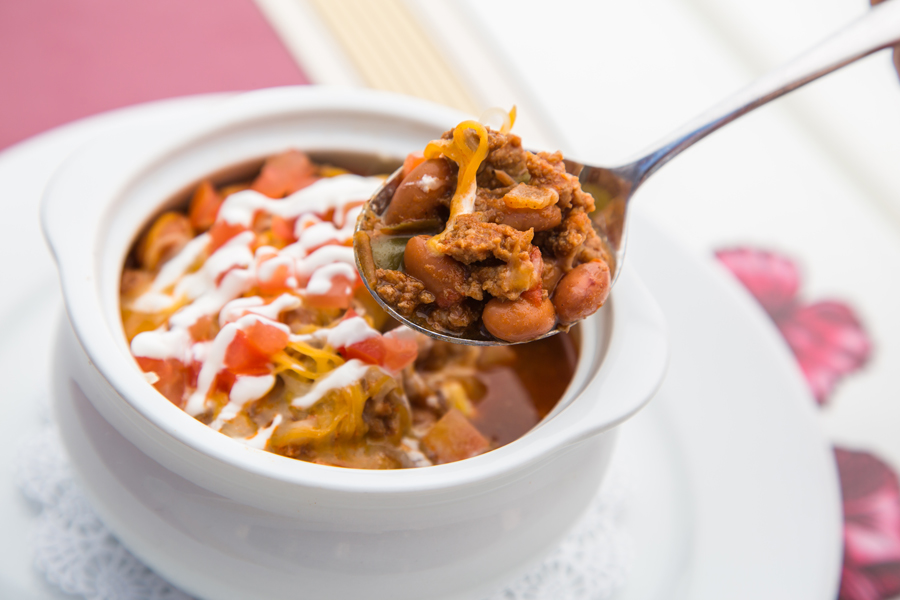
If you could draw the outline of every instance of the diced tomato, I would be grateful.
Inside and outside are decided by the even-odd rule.
[[[247,227],[239,224],[233,224],[220,220],[215,223],[209,232],[212,238],[210,244],[209,253],[213,253],[228,241],[242,232],[247,230]]]
[[[236,380],[236,375],[226,370],[221,370],[216,376],[212,389],[214,392],[217,391],[227,395],[229,394]]]
[[[192,361],[188,367],[188,373],[187,375],[190,389],[196,389],[199,377],[199,374],[202,367],[203,363],[198,361]]]
[[[298,283],[292,259],[285,257],[280,257],[276,252],[266,254],[258,253],[256,266],[257,276],[257,286],[262,294],[272,295],[294,290]]]
[[[468,420],[458,409],[453,408],[437,421],[421,440],[423,448],[439,464],[447,463],[472,457],[487,451],[490,447],[489,441]]]
[[[289,339],[289,333],[283,329],[274,325],[268,324],[260,320],[256,320],[248,327],[244,331],[250,343],[258,350],[264,354],[270,356],[282,350],[287,346]]]
[[[263,375],[269,373],[269,364],[271,356],[285,347],[288,341],[288,333],[277,327],[269,325],[258,320],[244,330],[239,330],[227,348],[224,359],[224,365],[232,374],[253,375]]]
[[[357,359],[370,364],[378,365],[395,372],[399,371],[416,360],[418,347],[415,341],[411,339],[400,339],[381,336],[375,336],[340,349],[341,354],[347,359]]]
[[[261,351],[250,343],[246,333],[239,330],[227,348],[224,360],[224,365],[232,374],[253,375],[263,375],[268,373],[269,355]]]
[[[349,346],[342,348],[339,352],[347,359],[357,359],[370,364],[378,365],[382,365],[385,355],[385,349],[381,336],[375,336],[355,343]]]
[[[275,238],[287,244],[292,243],[296,241],[294,234],[296,219],[287,219],[276,215],[272,217],[271,224],[272,233]]]
[[[306,154],[297,150],[290,150],[267,159],[259,175],[252,185],[252,189],[272,198],[282,198],[315,182],[318,178],[315,173],[316,169]]]
[[[404,178],[415,168],[425,161],[425,158],[423,153],[419,151],[408,154],[404,161],[403,166],[402,177]]]
[[[159,378],[153,385],[159,392],[175,405],[181,407],[183,403],[185,391],[190,381],[190,371],[183,363],[175,359],[158,360],[144,357],[135,357],[143,372],[154,372]]]
[[[289,266],[285,264],[277,264],[270,276],[265,280],[258,279],[257,286],[262,294],[275,294],[292,289],[290,279],[294,276]]]
[[[193,196],[190,205],[189,214],[191,224],[197,231],[206,231],[214,224],[220,207],[223,201],[223,198],[209,181],[204,181],[198,187]]]
[[[411,339],[401,339],[389,337],[384,337],[385,351],[385,356],[383,366],[389,370],[394,371],[399,371],[411,364],[416,360],[418,351],[418,346],[415,340]]]
[[[540,306],[542,303],[542,289],[540,285],[537,286],[521,294],[521,298],[527,301],[535,306]]]
[[[250,343],[246,333],[242,331],[238,331],[226,350],[224,361],[224,365],[231,373],[263,375],[268,372],[269,356],[259,350]]]
[[[331,288],[324,294],[307,294],[305,298],[305,304],[310,307],[323,309],[334,308],[339,308],[344,309],[349,307],[356,281],[352,282],[348,281],[345,277],[335,276],[332,280]]]

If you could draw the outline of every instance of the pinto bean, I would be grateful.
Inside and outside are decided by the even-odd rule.
[[[457,261],[445,255],[434,253],[427,245],[428,236],[423,235],[410,238],[404,251],[404,264],[407,273],[424,283],[426,289],[434,295],[437,305],[441,307],[447,307],[458,303],[463,299],[463,295],[458,291],[464,284],[466,280],[465,268]]]
[[[553,205],[539,210],[531,209],[514,209],[508,208],[497,214],[496,222],[510,226],[520,231],[526,231],[533,228],[536,232],[549,230],[558,226],[561,222],[561,212],[559,206]]]
[[[386,225],[393,225],[406,221],[433,218],[438,217],[439,200],[450,189],[452,174],[449,162],[445,159],[440,158],[425,161],[413,169],[401,182],[383,216],[383,220]]]
[[[496,337],[502,340],[510,342],[522,342],[534,339],[550,331],[556,325],[556,316],[553,305],[549,299],[543,299],[538,302],[533,302],[523,296],[514,301],[509,301],[493,298],[486,304],[482,314],[482,320],[487,330]]]
[[[610,287],[610,271],[608,265],[603,261],[598,260],[578,265],[563,277],[557,285],[552,301],[561,322],[566,324],[575,322],[592,314],[600,308],[607,298]]]

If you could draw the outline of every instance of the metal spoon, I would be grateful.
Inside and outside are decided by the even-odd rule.
[[[657,170],[683,151],[713,132],[762,105],[861,58],[900,42],[900,0],[890,0],[877,6],[795,59],[767,74],[695,118],[634,159],[619,166],[601,168],[566,159],[567,172],[578,176],[583,188],[594,196],[599,209],[591,215],[594,226],[614,254],[612,286],[618,278],[625,256],[627,233],[627,207],[636,190]],[[357,254],[357,263],[365,285],[382,306],[397,320],[436,339],[472,345],[507,345],[511,344],[488,336],[457,337],[431,330],[402,316],[375,293]],[[389,203],[400,180],[402,169],[397,169],[369,202],[369,209],[380,215]],[[539,339],[558,333],[560,329],[553,329]],[[362,217],[356,226],[358,231],[363,222]]]

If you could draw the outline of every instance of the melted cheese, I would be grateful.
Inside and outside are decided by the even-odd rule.
[[[319,380],[307,394],[293,399],[290,404],[297,408],[309,408],[322,399],[331,391],[350,386],[363,378],[368,370],[375,367],[356,359],[351,359],[336,369],[332,370]]]

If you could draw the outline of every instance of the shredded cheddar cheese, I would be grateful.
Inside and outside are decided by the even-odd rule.
[[[424,150],[425,160],[445,157],[457,163],[459,169],[456,189],[450,205],[450,215],[443,232],[431,238],[427,243],[429,248],[437,254],[441,240],[459,216],[470,214],[474,211],[477,187],[476,177],[478,170],[488,153],[488,133],[486,127],[478,121],[468,120],[457,125],[453,132],[452,140],[443,139],[430,142]],[[500,131],[507,134],[516,120],[516,108],[514,105],[506,116]],[[468,130],[474,131],[478,141],[476,147],[472,148],[465,137]]]
[[[476,176],[478,168],[486,157],[488,152],[488,136],[486,128],[479,122],[470,120],[460,123],[454,130],[452,139],[432,141],[425,148],[424,155],[426,159],[432,159],[444,156],[456,162],[459,167],[456,191],[451,201],[449,224],[459,215],[472,213],[474,206],[476,187]],[[473,130],[478,138],[478,146],[473,150],[466,141],[466,130]]]

